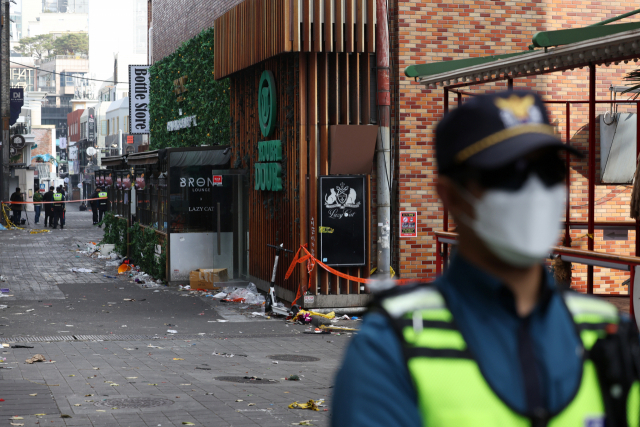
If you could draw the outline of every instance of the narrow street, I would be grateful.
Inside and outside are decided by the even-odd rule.
[[[100,242],[102,230],[91,225],[91,212],[68,212],[66,229],[37,234],[22,230],[0,231],[0,273],[5,280],[0,287],[7,290],[0,294],[0,340],[3,344],[0,369],[0,426],[174,426],[189,425],[212,426],[285,426],[307,420],[313,425],[328,425],[331,391],[334,377],[350,335],[322,335],[304,334],[305,326],[286,325],[284,320],[253,317],[239,309],[239,304],[228,304],[162,286],[154,287],[134,283],[126,274],[116,277],[117,267],[106,267],[106,259],[94,259],[77,251],[86,249],[87,242]],[[318,411],[287,408],[294,401],[305,403],[310,400],[326,399],[326,405]],[[46,361],[30,364],[24,361],[39,353]],[[285,381],[290,375],[298,375],[301,381]],[[71,272],[75,268],[89,269],[93,272]]]

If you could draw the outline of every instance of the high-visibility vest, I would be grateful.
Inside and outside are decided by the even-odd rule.
[[[53,200],[57,202],[62,201],[63,199],[63,194],[61,193],[57,193],[53,194]],[[61,207],[64,205],[61,203],[54,203],[53,206],[56,207]]]
[[[495,426],[530,427],[535,424],[531,414],[522,414],[507,405],[494,391],[484,377],[476,361],[469,351],[464,338],[458,329],[441,293],[433,286],[420,286],[408,292],[400,292],[382,299],[378,306],[387,313],[402,337],[407,366],[417,392],[418,404],[425,427],[478,427]],[[551,427],[604,425],[605,408],[595,365],[589,358],[584,358],[581,383],[574,397],[559,413],[548,415],[546,426]],[[572,292],[564,294],[564,299],[578,330],[584,348],[587,353],[598,339],[606,335],[605,328],[607,324],[619,324],[618,309],[606,302]],[[629,426],[639,426],[640,384],[636,380],[632,386],[627,399],[628,406],[627,417]]]
[[[99,192],[98,195],[100,199],[98,202],[99,205],[102,209],[102,207],[106,207],[108,202],[107,199],[107,192]]]

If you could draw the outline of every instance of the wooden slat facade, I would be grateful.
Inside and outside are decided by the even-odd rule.
[[[249,274],[269,282],[276,250],[265,247],[267,244],[278,245],[284,242],[284,247],[291,250],[297,249],[305,235],[300,226],[302,219],[300,215],[304,193],[301,189],[301,176],[306,176],[306,169],[299,160],[306,150],[302,150],[300,127],[301,118],[299,82],[300,73],[297,55],[287,55],[268,60],[255,67],[236,73],[231,80],[231,139],[230,144],[233,156],[230,163],[237,168],[246,168],[249,172]],[[278,98],[277,103],[277,126],[269,140],[280,140],[282,144],[282,181],[283,191],[278,192],[254,190],[254,163],[258,161],[258,141],[264,140],[260,130],[258,116],[258,87],[261,75],[264,70],[270,70],[274,76]],[[287,257],[282,256],[277,278],[277,285],[293,291],[298,280],[283,281],[288,266]]]
[[[269,282],[274,256],[273,250],[266,250],[266,244],[283,244],[286,248],[297,250],[300,244],[307,243],[310,251],[317,256],[317,234],[319,201],[317,177],[330,174],[330,125],[369,125],[375,116],[371,111],[375,40],[370,39],[374,33],[367,25],[375,11],[375,0],[247,0],[216,21],[216,49],[222,49],[223,55],[216,54],[216,78],[229,76],[231,83],[231,129],[232,165],[248,169],[250,174],[249,253],[249,275]],[[300,266],[295,278],[284,281],[284,275],[291,258],[284,257],[277,276],[277,285],[295,294],[300,283],[314,295],[340,295],[361,293],[360,284],[317,270],[309,282],[305,266]],[[283,192],[254,191],[253,165],[257,160],[258,141],[280,139],[283,147]],[[276,130],[270,138],[263,138],[259,128],[257,90],[260,77],[264,70],[272,70],[276,84],[278,112]],[[359,268],[340,268],[342,272],[358,277],[368,277],[371,266],[372,217],[368,214],[366,232],[367,242],[367,266]],[[280,48],[285,49],[285,41],[256,45],[244,53],[239,47],[260,38],[259,30],[266,34],[278,33],[289,40],[290,50],[271,55]],[[270,6],[280,11],[282,19],[262,20],[255,11],[269,10]],[[375,195],[371,193],[371,176],[368,176],[366,205],[370,215],[375,207]],[[325,18],[317,27],[314,19],[319,15]],[[248,31],[252,37],[240,35],[239,28]],[[286,31],[287,22],[291,22],[291,31]],[[272,29],[282,24],[281,31]]]
[[[223,78],[267,59],[286,52],[346,52],[371,53],[375,52],[375,0],[246,0],[215,20],[215,54],[214,63],[216,79]]]

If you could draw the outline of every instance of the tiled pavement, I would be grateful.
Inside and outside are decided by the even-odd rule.
[[[0,425],[51,426],[182,426],[184,422],[202,426],[288,426],[306,419],[316,426],[328,425],[333,378],[349,338],[345,335],[307,335],[301,327],[286,326],[282,320],[234,322],[243,316],[232,307],[218,308],[220,304],[182,296],[179,292],[146,290],[128,281],[105,278],[104,260],[94,260],[74,252],[88,241],[100,241],[101,230],[91,226],[91,213],[70,211],[65,229],[33,235],[23,231],[0,231],[0,273],[8,279],[0,287],[9,288],[11,297],[0,298],[0,303],[10,306],[0,312],[0,341],[10,342],[13,336],[20,335],[19,344],[33,345],[33,349],[1,348],[1,356],[7,359],[0,369]],[[327,399],[326,410],[320,412],[286,408],[293,401],[305,402],[311,399]],[[279,354],[308,355],[321,360],[308,362],[273,361],[266,356]],[[215,379],[222,376],[257,377],[275,382],[238,383]],[[40,353],[51,363],[26,364],[25,359]],[[84,334],[100,334],[109,341],[84,340]],[[167,328],[175,328],[180,332],[167,339],[152,339],[166,334]],[[72,267],[92,268],[96,273],[70,273]],[[144,339],[118,338],[124,333],[148,337]],[[301,376],[301,381],[283,381],[292,374]],[[131,408],[140,402],[159,406]],[[54,336],[51,342],[41,342],[41,336]],[[211,353],[231,353],[234,357],[215,356]],[[122,302],[132,296],[136,303]]]

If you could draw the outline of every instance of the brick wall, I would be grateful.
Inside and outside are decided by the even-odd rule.
[[[232,7],[242,2],[242,0],[152,0],[153,22],[153,61],[158,61],[172,53],[184,42],[192,38],[204,29],[212,27],[216,18],[223,14]]]
[[[418,239],[401,239],[396,248],[396,260],[402,277],[433,278],[435,273],[435,243],[433,231],[441,230],[443,212],[435,191],[436,166],[433,145],[433,129],[443,112],[443,89],[429,90],[404,76],[404,68],[413,64],[499,54],[527,50],[533,35],[539,31],[581,27],[633,10],[634,4],[580,0],[569,3],[557,0],[539,1],[468,1],[428,2],[413,0],[401,1],[390,1],[392,27],[397,29],[391,41],[395,75],[397,101],[394,106],[397,118],[394,122],[399,160],[397,166],[399,210],[419,210],[419,233]],[[547,100],[575,100],[588,98],[588,70],[584,69],[537,77],[516,79],[514,87],[536,89]],[[596,220],[628,220],[630,186],[597,185],[596,190]],[[572,218],[587,220],[587,163],[584,159],[572,162],[571,187]],[[624,85],[623,76],[637,67],[632,63],[597,68],[597,90],[599,99],[609,99],[609,85]],[[587,106],[574,105],[571,112],[570,135],[571,143],[587,154]],[[629,274],[613,270],[595,268],[594,292],[627,292],[622,283]],[[594,235],[596,250],[632,255],[635,234],[630,231],[628,241],[605,241],[601,230]],[[552,108],[552,119],[564,139],[567,123],[563,105]],[[588,237],[585,230],[572,230],[573,247],[586,249]],[[585,268],[575,265],[573,286],[580,289],[586,288]],[[506,88],[505,83],[471,86],[470,91],[480,93]],[[600,103],[596,114],[604,113],[609,107]],[[452,94],[450,101],[452,108],[457,98]],[[638,19],[633,17],[619,22],[628,22]],[[599,132],[595,143],[599,149]]]
[[[80,139],[80,120],[81,116],[85,109],[79,109],[67,114],[67,118],[68,140],[70,142],[78,142]]]

